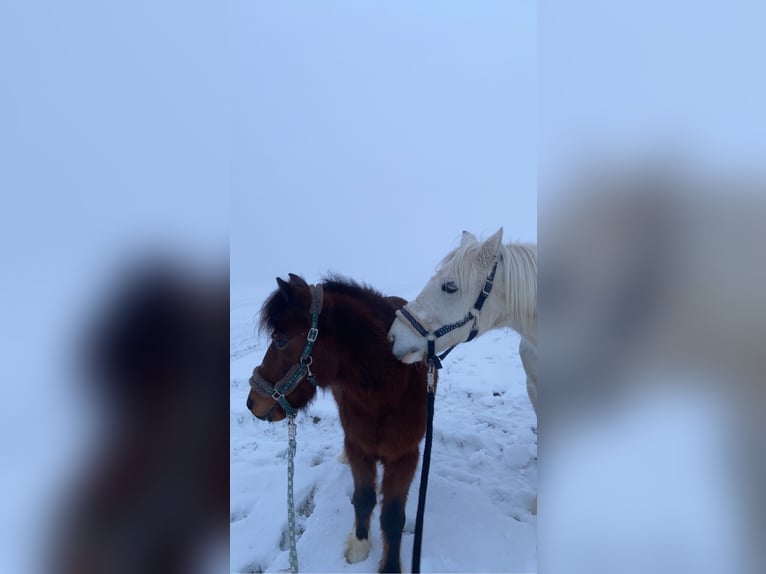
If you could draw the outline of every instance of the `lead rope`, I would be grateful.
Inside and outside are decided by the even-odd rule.
[[[288,504],[288,525],[289,555],[291,574],[298,574],[298,562],[296,542],[296,533],[295,516],[293,488],[294,468],[294,458],[296,450],[296,439],[297,427],[294,416],[288,416],[288,434],[289,438],[288,455],[287,506]]]
[[[420,562],[422,539],[422,535],[429,469],[430,469],[430,460],[433,430],[433,422],[435,395],[435,386],[434,363],[429,359],[427,362],[428,366],[427,379],[427,391],[428,395],[427,406],[427,425],[424,449],[419,492],[414,539],[412,563],[412,573],[420,573]]]

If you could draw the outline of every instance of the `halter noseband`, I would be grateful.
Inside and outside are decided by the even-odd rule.
[[[278,382],[272,384],[264,379],[260,374],[260,366],[255,369],[250,380],[250,386],[258,394],[264,397],[273,399],[275,403],[263,417],[258,417],[269,421],[271,415],[278,405],[282,407],[286,414],[290,417],[294,417],[296,412],[285,397],[295,389],[305,376],[313,386],[317,386],[316,378],[310,367],[313,361],[311,354],[315,342],[319,334],[318,325],[319,316],[322,310],[323,298],[322,285],[310,286],[312,295],[311,310],[311,326],[307,334],[307,341],[298,363],[294,364]]]
[[[408,309],[406,305],[397,311],[396,315],[404,320],[410,326],[423,337],[427,339],[427,359],[437,370],[442,367],[441,361],[454,349],[456,344],[449,348],[438,356],[435,351],[435,341],[448,333],[465,325],[471,321],[474,321],[471,330],[465,342],[470,342],[478,335],[477,318],[486,300],[493,289],[495,276],[498,264],[497,258],[477,298],[472,309],[459,321],[442,326],[432,332],[428,330],[418,318]],[[476,310],[476,315],[472,312]]]

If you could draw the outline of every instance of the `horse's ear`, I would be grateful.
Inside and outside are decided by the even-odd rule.
[[[308,285],[305,280],[301,277],[292,273],[289,273],[290,283],[295,286],[302,288],[308,288]]]
[[[288,303],[291,301],[293,293],[293,288],[290,284],[279,277],[277,277],[276,280],[280,293]]]
[[[462,247],[469,243],[477,241],[476,237],[471,233],[469,231],[463,230],[462,233],[460,246]]]
[[[480,257],[484,263],[490,263],[496,257],[499,252],[503,233],[503,229],[501,226],[498,231],[487,239],[482,245]]]

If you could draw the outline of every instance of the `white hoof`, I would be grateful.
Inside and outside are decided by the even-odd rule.
[[[357,539],[354,532],[349,534],[346,546],[345,557],[348,563],[352,564],[366,560],[369,556],[371,545],[369,538],[362,540]]]

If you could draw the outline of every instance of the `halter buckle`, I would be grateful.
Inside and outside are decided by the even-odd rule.
[[[310,367],[313,363],[313,357],[310,355],[306,360],[306,361],[302,363],[306,369],[308,378],[313,378],[314,376],[312,371]]]
[[[275,389],[271,396],[271,398],[278,402],[284,395],[279,391]]]
[[[435,389],[435,380],[434,371],[435,367],[431,358],[427,362],[428,366],[427,375],[427,390],[429,393],[433,393]]]
[[[309,331],[307,336],[307,340],[312,343],[316,341],[319,332],[317,328],[312,327]]]
[[[481,293],[486,296],[490,296],[489,295],[493,287],[493,281],[489,279],[488,278],[485,282],[484,286],[482,289]]]

